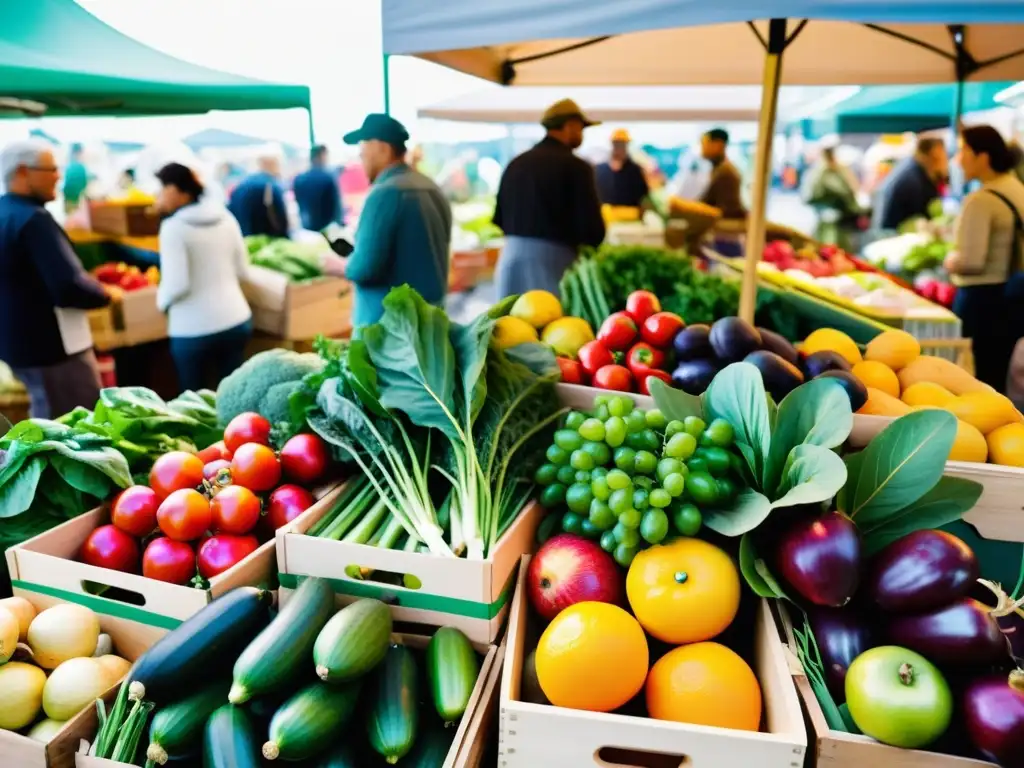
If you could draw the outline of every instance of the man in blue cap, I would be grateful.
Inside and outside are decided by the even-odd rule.
[[[392,288],[406,283],[419,292],[426,301],[440,306],[447,291],[452,215],[450,206],[440,189],[432,180],[411,168],[405,161],[408,132],[400,122],[385,114],[369,114],[360,129],[344,135],[345,144],[359,145],[362,163],[372,186],[361,213],[352,254],[345,259],[329,254],[324,265],[327,272],[347,278],[355,286],[354,328],[374,323],[382,317],[382,300]]]

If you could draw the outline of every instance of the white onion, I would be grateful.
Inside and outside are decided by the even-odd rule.
[[[82,606],[68,603],[54,606],[39,613],[30,625],[28,633],[28,643],[32,650],[35,662],[45,669],[54,669],[62,663],[73,658],[91,656],[96,649],[100,632],[99,621],[94,612]]]

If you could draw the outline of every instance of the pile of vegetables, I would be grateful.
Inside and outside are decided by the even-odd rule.
[[[324,244],[298,242],[285,238],[274,238],[264,235],[255,235],[245,238],[250,261],[254,265],[269,269],[283,274],[292,282],[300,282],[324,276],[320,265],[322,253],[330,250],[325,239]]]
[[[173,760],[201,760],[209,768],[255,768],[267,761],[311,761],[316,765],[367,765],[382,757],[386,762],[438,767],[444,764],[458,723],[466,711],[482,662],[469,641],[455,628],[438,628],[424,650],[393,644],[390,608],[375,600],[360,600],[336,612],[333,592],[326,580],[308,577],[271,620],[269,593],[243,586],[218,599],[154,644],[136,663],[108,715],[99,701],[102,725],[89,754],[135,762],[137,752],[145,755],[149,767]],[[421,692],[421,670],[427,687]]]
[[[943,268],[944,261],[954,248],[948,236],[936,231],[926,229],[922,231],[913,231],[890,238],[878,240],[865,247],[864,256],[870,263],[886,272],[913,284],[914,290],[924,298],[950,308],[956,295],[956,288],[950,282],[949,276]]]
[[[158,267],[152,265],[143,272],[139,267],[129,265],[123,262],[108,262],[98,266],[91,270],[92,275],[100,282],[107,286],[114,287],[123,291],[133,291],[158,285],[160,280],[160,272]]]

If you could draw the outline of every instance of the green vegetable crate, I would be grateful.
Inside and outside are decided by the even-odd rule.
[[[350,282],[340,278],[324,277],[301,282],[291,282],[284,274],[262,267],[250,265],[247,270],[247,278],[242,287],[253,312],[254,329],[288,340],[301,341],[314,339],[319,335],[334,337],[347,336],[351,331],[351,310],[352,294]]]
[[[386,549],[305,535],[330,509],[342,490],[338,489],[277,533],[277,559],[282,594],[294,589],[302,576],[315,576],[329,579],[343,604],[367,596],[393,604],[397,621],[456,627],[474,642],[492,643],[498,636],[508,611],[516,569],[521,555],[532,550],[537,526],[544,513],[540,506],[532,502],[523,510],[486,560],[468,560]],[[364,578],[354,578],[348,574],[355,570],[370,573]]]

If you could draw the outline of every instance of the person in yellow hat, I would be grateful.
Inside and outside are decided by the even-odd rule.
[[[583,143],[583,129],[599,123],[589,119],[574,101],[566,99],[554,104],[545,111],[541,121],[546,131],[545,139],[511,161],[501,178],[493,221],[505,233],[505,242],[496,273],[498,296],[503,297],[532,290],[546,290],[558,295],[558,285],[563,274],[576,258],[580,246],[598,246],[605,238],[605,229],[593,166],[573,153]]]
[[[649,194],[649,188],[643,169],[629,156],[630,134],[626,129],[617,129],[611,135],[611,156],[608,162],[598,165],[596,169],[596,178],[599,196],[602,203],[613,206],[640,207]]]

